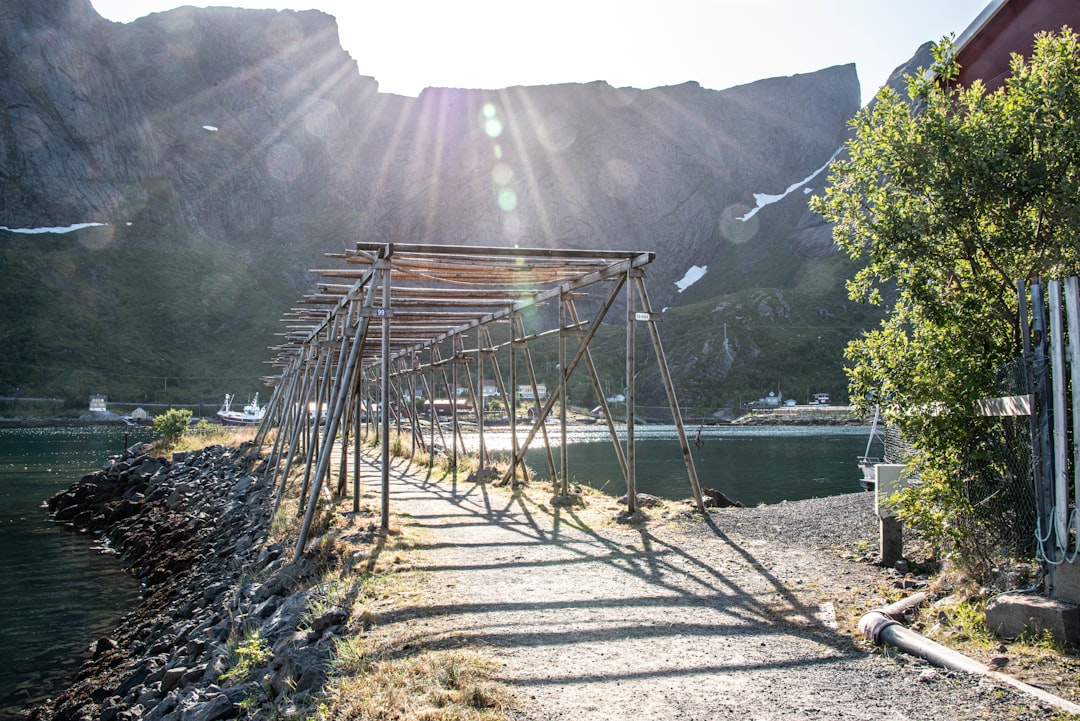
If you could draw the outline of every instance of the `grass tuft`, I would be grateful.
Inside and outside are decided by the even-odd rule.
[[[362,648],[355,644],[339,644],[338,668],[362,669],[362,673],[342,678],[331,692],[323,713],[329,713],[324,718],[377,721],[501,721],[510,703],[509,694],[502,686],[489,680],[495,664],[469,649],[424,650],[404,658],[366,659]],[[348,655],[348,662],[341,661],[343,655]]]
[[[257,629],[248,629],[242,637],[233,639],[229,642],[227,668],[218,679],[223,683],[241,681],[247,678],[255,670],[267,664],[273,657],[272,651]]]
[[[177,440],[170,442],[160,439],[154,442],[152,446],[155,452],[161,455],[165,455],[175,452],[199,450],[209,446],[220,445],[237,447],[246,442],[250,442],[255,438],[256,427],[246,427],[225,426],[208,422],[204,420],[190,428]]]

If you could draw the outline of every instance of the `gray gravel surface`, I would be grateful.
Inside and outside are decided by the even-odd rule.
[[[498,662],[497,678],[510,687],[517,704],[512,716],[520,721],[636,719],[845,719],[863,721],[934,719],[1036,719],[1061,718],[1035,700],[982,678],[938,670],[911,658],[874,649],[851,634],[852,616],[887,600],[882,592],[896,576],[885,569],[843,558],[837,550],[876,542],[876,523],[868,493],[754,508],[713,510],[705,520],[680,506],[648,509],[646,523],[616,524],[619,508],[612,499],[590,496],[585,509],[553,506],[550,496],[534,488],[526,495],[464,482],[437,484],[398,470],[393,475],[392,498],[423,540],[415,561],[439,601],[420,618],[409,616],[416,645],[454,642],[475,647]]]

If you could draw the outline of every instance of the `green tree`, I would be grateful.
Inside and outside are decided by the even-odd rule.
[[[166,444],[174,444],[180,439],[188,428],[193,413],[187,409],[176,409],[172,408],[154,419],[153,428],[161,437]]]
[[[935,46],[933,73],[908,78],[908,100],[888,88],[852,120],[846,157],[833,164],[826,193],[811,200],[811,208],[834,224],[834,239],[849,256],[866,264],[848,284],[849,296],[891,306],[880,327],[849,344],[846,353],[852,399],[866,408],[881,400],[886,416],[920,452],[917,462],[925,483],[916,494],[923,524],[947,536],[957,528],[950,521],[964,503],[962,461],[979,447],[971,410],[974,400],[994,394],[997,369],[1019,351],[1016,280],[1063,277],[1080,272],[1080,53],[1076,34],[1064,27],[1059,34],[1038,34],[1030,61],[1014,55],[1010,76],[999,90],[988,93],[980,81],[958,88],[954,46],[947,38]]]

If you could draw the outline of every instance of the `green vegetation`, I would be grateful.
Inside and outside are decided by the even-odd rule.
[[[190,450],[196,450],[215,445],[238,446],[243,443],[252,441],[255,435],[256,430],[255,426],[224,426],[203,420],[192,426],[186,427],[180,437],[174,439],[170,442],[165,442],[163,438],[157,450],[161,453]]]
[[[905,493],[905,518],[949,550],[962,551],[971,531],[956,519],[970,510],[963,463],[983,450],[972,416],[973,401],[997,394],[996,377],[1000,367],[1020,352],[1015,281],[1040,277],[1062,278],[1080,271],[1080,87],[1080,46],[1076,35],[1066,29],[1059,35],[1039,34],[1030,62],[1014,55],[1011,74],[1003,88],[990,94],[978,81],[965,89],[953,85],[958,70],[949,40],[935,46],[934,79],[920,74],[909,79],[909,103],[887,88],[850,123],[855,137],[847,143],[847,158],[834,163],[827,193],[812,200],[810,206],[834,224],[834,239],[853,258],[868,262],[849,284],[849,297],[883,304],[886,297],[893,298],[886,321],[847,346],[850,397],[868,409],[880,400],[887,417],[917,448],[922,485]]]
[[[153,429],[159,434],[166,445],[173,445],[181,438],[188,429],[192,413],[187,409],[170,409],[164,413],[156,417],[153,422]]]
[[[70,408],[85,408],[90,393],[102,393],[114,401],[137,403],[181,403],[217,400],[228,391],[242,396],[255,392],[283,313],[300,292],[268,257],[256,264],[242,238],[218,245],[175,228],[138,223],[132,226],[92,227],[61,235],[30,235],[1,232],[0,261],[6,278],[0,286],[0,343],[6,351],[0,365],[0,395],[45,396],[62,397]]]
[[[313,221],[307,259],[304,248],[263,248],[259,237],[236,237],[213,242],[177,227],[141,223],[87,228],[62,235],[26,235],[1,231],[0,262],[7,270],[0,292],[0,343],[8,351],[0,362],[0,395],[59,396],[69,408],[84,409],[90,393],[106,394],[112,404],[218,403],[226,391],[243,400],[257,390],[286,311],[309,287],[306,269],[318,263],[327,230]],[[876,308],[844,298],[841,280],[852,272],[851,261],[833,254],[808,259],[776,246],[763,234],[752,244],[731,247],[733,269],[750,255],[769,258],[752,277],[718,267],[698,283],[667,312],[659,326],[681,403],[703,414],[757,398],[780,384],[784,393],[805,401],[806,392],[825,391],[840,399],[844,385],[842,347],[864,327],[877,322]],[[607,390],[617,394],[625,384],[625,330],[620,313],[613,314],[593,355]],[[639,332],[639,402],[666,414],[666,402],[647,332]],[[553,387],[558,380],[558,343],[539,341],[532,348],[540,383]],[[571,382],[571,404],[592,408],[598,401],[582,364]],[[719,360],[726,331],[730,347],[741,350],[730,365]],[[761,311],[779,307],[780,300],[790,308],[790,315],[761,315]],[[762,289],[737,290],[751,282]]]
[[[246,679],[253,671],[265,665],[273,658],[273,654],[265,638],[263,638],[257,629],[247,629],[241,637],[232,639],[229,643],[227,669],[220,675],[220,680],[224,683]]]
[[[806,404],[809,393],[829,392],[838,404],[847,402],[843,349],[854,337],[878,324],[885,315],[881,307],[845,296],[843,279],[856,271],[857,265],[844,257],[807,260],[791,286],[761,287],[723,292],[709,275],[699,283],[704,287],[692,297],[701,299],[666,309],[657,325],[681,407],[688,416],[710,415],[719,409],[734,409],[778,389],[784,396]],[[589,347],[605,394],[622,393],[625,386],[626,331],[622,315],[611,313]],[[640,324],[637,331],[637,381],[638,413],[657,421],[671,418],[667,398],[647,329]],[[558,383],[557,344],[540,342],[530,348],[540,382],[553,389]],[[589,410],[599,402],[583,362],[575,370],[569,382],[570,405]]]
[[[668,362],[681,378],[680,401],[704,412],[759,399],[770,391],[778,391],[784,396],[806,404],[810,393],[828,392],[840,403],[846,402],[843,350],[850,340],[879,321],[881,311],[868,304],[845,299],[839,272],[832,293],[819,290],[763,288],[742,291],[689,306],[673,308],[666,312],[661,327]],[[644,380],[641,386],[661,388],[659,375],[652,371],[656,384]]]
[[[490,680],[497,665],[474,651],[459,649],[428,651],[403,658],[383,657],[367,658],[354,642],[340,644],[338,664],[343,668],[360,668],[358,675],[341,678],[331,691],[329,698],[318,710],[315,719],[369,719],[373,721],[396,719],[422,719],[436,721],[497,721],[506,718],[505,710],[509,708],[510,696],[506,688]]]

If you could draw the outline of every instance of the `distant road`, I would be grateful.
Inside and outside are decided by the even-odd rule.
[[[0,396],[0,401],[16,401],[20,400],[27,401],[37,401],[60,402],[64,399],[59,398],[39,397],[17,396]]]

